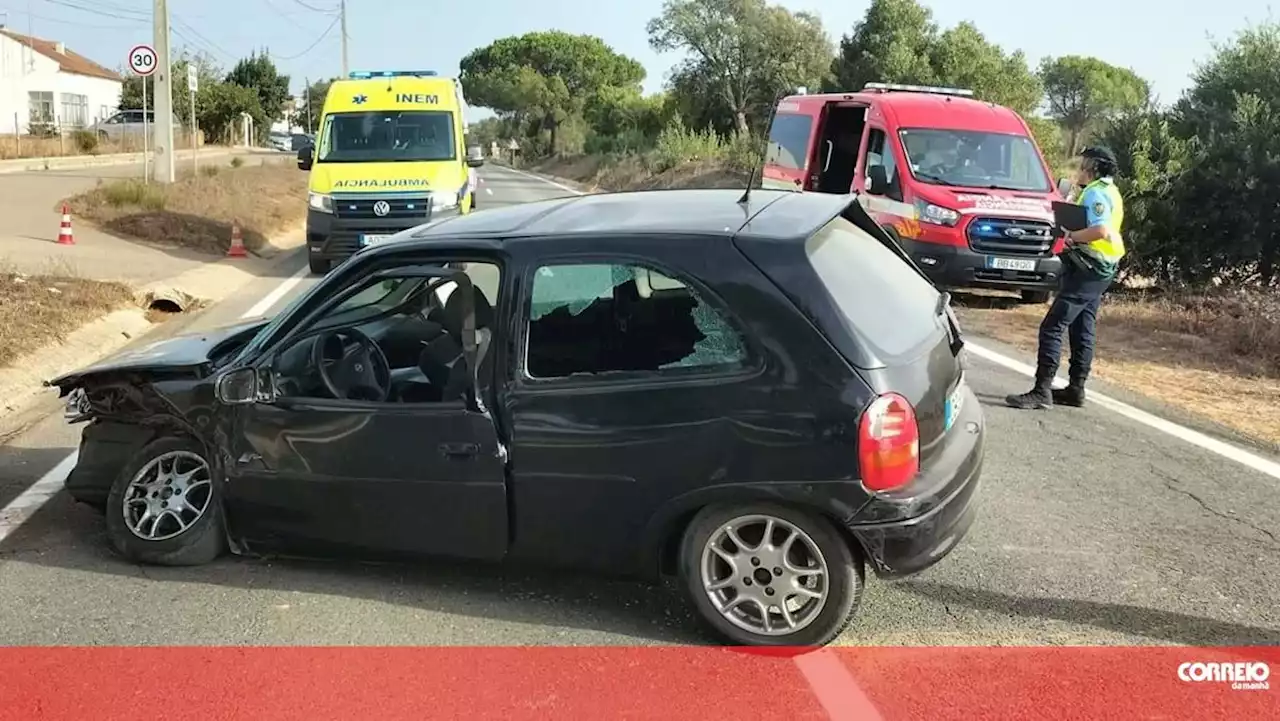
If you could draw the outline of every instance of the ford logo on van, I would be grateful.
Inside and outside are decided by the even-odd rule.
[[[1027,232],[1023,229],[1018,227],[1010,227],[1003,230],[1005,236],[1016,239],[1019,239],[1025,236]]]

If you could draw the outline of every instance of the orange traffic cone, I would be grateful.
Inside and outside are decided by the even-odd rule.
[[[58,234],[57,244],[66,245],[75,245],[72,227],[71,218],[68,205],[65,202],[62,207],[62,214],[59,235]]]
[[[227,256],[239,258],[248,256],[243,242],[240,228],[237,221],[233,221],[231,236],[231,241]]]

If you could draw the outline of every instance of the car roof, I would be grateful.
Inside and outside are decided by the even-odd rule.
[[[408,239],[371,248],[374,252],[421,249],[444,238],[510,242],[544,242],[571,235],[605,235],[639,237],[647,235],[681,235],[728,238],[744,236],[785,239],[806,238],[848,206],[854,196],[754,189],[745,204],[739,204],[743,191],[734,189],[686,189],[639,191],[585,195],[553,199],[481,211],[416,228]]]
[[[897,128],[932,128],[952,130],[979,131],[1023,135],[1027,132],[1021,119],[1013,110],[993,103],[955,95],[902,91],[881,92],[877,91],[850,92],[786,97],[782,102],[796,104],[808,111],[813,104],[823,105],[833,102],[854,102],[872,105],[891,117]]]

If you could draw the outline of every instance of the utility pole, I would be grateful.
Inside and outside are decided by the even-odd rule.
[[[341,42],[341,61],[342,73],[341,77],[346,78],[349,72],[348,57],[348,42],[347,25],[346,0],[340,0],[340,20]]]
[[[312,132],[312,114],[310,100],[310,87],[309,78],[304,78],[305,85],[304,90],[304,98],[306,110],[307,123],[307,127],[306,131],[308,134]]]
[[[170,31],[170,14],[166,0],[154,0],[153,21],[154,43],[158,66],[154,76],[154,113],[155,117],[153,146],[155,156],[154,169],[154,180],[158,183],[173,183],[176,179],[173,118],[174,114],[172,94]]]

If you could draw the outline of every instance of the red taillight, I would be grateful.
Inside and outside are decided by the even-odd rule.
[[[859,460],[862,482],[869,490],[884,491],[902,487],[911,481],[919,471],[919,431],[913,408],[906,398],[890,392],[875,399],[861,418],[859,430]]]

